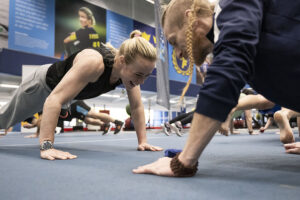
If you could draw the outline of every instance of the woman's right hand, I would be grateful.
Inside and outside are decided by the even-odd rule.
[[[40,153],[41,158],[44,159],[50,160],[61,159],[59,160],[74,159],[78,157],[75,155],[73,155],[68,152],[61,151],[53,148],[51,149],[45,150],[41,150]]]

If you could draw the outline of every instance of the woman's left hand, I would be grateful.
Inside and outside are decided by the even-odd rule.
[[[147,143],[141,143],[143,144],[139,144],[137,150],[140,151],[161,151],[164,149],[162,148],[157,146],[153,146]]]

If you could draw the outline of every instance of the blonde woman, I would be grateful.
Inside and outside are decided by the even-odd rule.
[[[103,45],[99,48],[95,49],[86,49],[72,55],[65,60],[52,64],[42,66],[18,88],[11,101],[2,107],[0,111],[0,128],[7,128],[31,116],[35,113],[43,109],[43,117],[41,121],[40,134],[40,152],[41,158],[52,160],[57,159],[72,159],[77,157],[69,153],[58,150],[53,147],[54,139],[54,132],[62,106],[70,104],[74,100],[80,100],[92,98],[115,89],[116,86],[123,84],[126,88],[138,141],[138,150],[148,150],[153,151],[162,150],[162,148],[153,146],[147,143],[144,109],[141,99],[140,84],[142,84],[152,72],[155,66],[156,57],[156,50],[146,39],[139,37],[134,37],[123,42],[119,50]]]
[[[231,110],[237,103],[241,89],[248,81],[252,88],[274,103],[300,112],[300,100],[299,87],[300,40],[299,39],[300,31],[299,14],[295,11],[300,9],[300,1],[292,1],[288,3],[278,0],[245,1],[235,0],[221,0],[214,6],[207,0],[171,0],[162,16],[162,25],[166,38],[174,48],[177,56],[188,58],[190,62],[190,70],[193,71],[193,62],[203,62],[210,45],[214,45],[213,50],[213,61],[208,69],[204,83],[199,92],[198,101],[187,142],[182,152],[173,158],[163,158],[153,163],[134,170],[135,173],[150,173],[168,176],[194,176],[197,171],[198,160],[203,151]],[[188,86],[183,91],[187,90]]]

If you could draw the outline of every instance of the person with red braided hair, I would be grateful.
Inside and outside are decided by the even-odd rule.
[[[177,57],[189,58],[190,68],[192,72],[193,62],[198,65],[204,61],[205,57],[209,52],[213,51],[213,61],[208,69],[204,83],[199,92],[197,104],[187,142],[182,152],[178,154],[173,158],[162,158],[155,162],[133,170],[134,173],[147,173],[165,176],[194,176],[197,171],[198,159],[220,126],[226,119],[232,108],[236,106],[241,90],[247,82],[251,87],[270,101],[298,112],[300,111],[300,96],[299,92],[300,78],[299,64],[300,60],[300,26],[299,19],[300,1],[295,1],[265,0],[256,1],[252,0],[243,1],[237,0],[220,0],[214,5],[207,0],[172,0],[167,6],[162,15],[162,26],[166,40],[174,47]],[[183,91],[183,95],[188,88],[189,81]],[[292,148],[299,148],[300,144],[294,144]]]

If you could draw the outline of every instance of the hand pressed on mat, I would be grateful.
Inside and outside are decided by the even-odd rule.
[[[197,122],[192,124],[188,138],[187,144],[185,146],[183,150],[178,157],[178,159],[182,165],[186,168],[193,168],[196,164],[202,152],[206,146],[212,138],[217,130],[220,128],[221,122],[197,113],[194,113],[193,120]],[[163,176],[175,176],[171,168],[171,158],[164,157],[154,162],[147,165],[141,166],[133,170],[133,173],[137,173],[139,174],[143,173],[152,174]],[[179,174],[179,176],[185,175],[187,174]],[[195,174],[190,174],[192,177]]]
[[[162,151],[163,149],[163,148],[156,146],[151,145],[147,143],[141,143],[143,144],[139,144],[137,150],[140,151]]]
[[[133,169],[133,173],[140,174],[153,174],[161,176],[174,176],[174,174],[171,169],[170,164],[172,158],[167,157],[163,157],[152,163],[142,166],[138,167],[137,169]]]
[[[68,152],[66,152],[52,148],[52,149],[45,150],[41,150],[40,153],[41,158],[44,159],[50,160],[61,159],[59,160],[74,159],[78,157],[75,155],[73,155]]]

